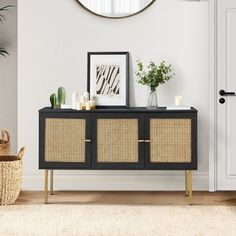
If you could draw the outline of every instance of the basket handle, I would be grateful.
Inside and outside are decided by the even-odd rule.
[[[10,135],[8,131],[4,129],[2,129],[2,141],[3,145],[5,143],[10,143]],[[5,133],[7,137],[6,141],[5,139]]]
[[[19,152],[17,156],[19,160],[22,160],[24,156],[25,152],[25,147],[22,147]]]

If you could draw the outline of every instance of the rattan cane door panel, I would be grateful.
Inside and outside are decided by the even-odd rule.
[[[97,163],[138,163],[139,159],[138,156],[138,119],[98,119],[97,122]]]
[[[45,120],[45,162],[73,162],[84,163],[86,160],[86,142],[85,144],[86,136],[86,119],[64,119],[50,118]]]
[[[190,163],[191,161],[191,119],[150,119],[150,162],[155,163]]]

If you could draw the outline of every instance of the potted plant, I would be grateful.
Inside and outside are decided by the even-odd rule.
[[[0,7],[0,23],[3,23],[5,20],[5,15],[4,17],[3,13],[9,11],[9,8],[13,7],[13,5],[7,5],[9,6]],[[6,49],[2,47],[0,47],[0,48],[0,56],[5,56],[10,54],[6,51]]]
[[[137,82],[140,84],[148,86],[150,90],[147,106],[148,109],[154,109],[158,108],[158,106],[156,90],[159,85],[163,84],[174,76],[173,70],[171,65],[166,65],[165,61],[162,61],[158,67],[152,60],[150,63],[147,67],[147,70],[145,70],[142,62],[141,61],[137,61],[137,68],[136,75],[138,78]]]

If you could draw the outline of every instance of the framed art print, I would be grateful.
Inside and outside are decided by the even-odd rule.
[[[124,108],[128,107],[129,93],[129,52],[88,52],[88,90],[91,98],[93,97],[96,101],[96,106],[99,108]]]

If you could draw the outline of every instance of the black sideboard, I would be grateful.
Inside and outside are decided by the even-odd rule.
[[[192,196],[192,170],[197,170],[197,110],[193,108],[189,110],[168,110],[164,108],[160,108],[156,110],[152,110],[137,108],[119,109],[99,109],[88,111],[80,111],[69,109],[58,109],[44,108],[39,111],[39,169],[46,169],[45,190],[47,191],[47,187],[48,170],[65,169],[84,169],[125,170],[186,170],[186,194]],[[51,179],[54,177],[51,172]]]

